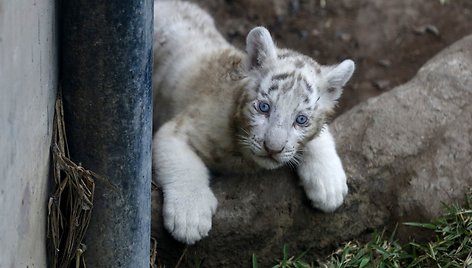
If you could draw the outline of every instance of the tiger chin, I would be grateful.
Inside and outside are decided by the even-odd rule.
[[[185,2],[155,2],[153,90],[154,94],[154,125],[157,130],[153,138],[153,165],[156,172],[154,179],[163,191],[163,211],[164,225],[176,240],[188,244],[193,244],[208,235],[217,206],[217,200],[209,185],[209,169],[230,170],[236,167],[240,170],[273,169],[288,165],[295,169],[302,185],[313,206],[325,212],[332,212],[341,206],[348,191],[345,173],[327,124],[327,118],[332,114],[337,100],[341,95],[344,86],[352,76],[355,66],[353,61],[346,60],[336,65],[324,66],[307,56],[289,49],[278,48],[266,28],[256,27],[247,34],[245,52],[238,50],[227,42],[216,29],[212,18],[195,4]]]

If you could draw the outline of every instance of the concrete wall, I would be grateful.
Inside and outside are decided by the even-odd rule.
[[[46,223],[49,176],[49,152],[52,130],[54,101],[57,84],[57,47],[56,0],[0,0],[0,268],[21,267],[46,267]]]

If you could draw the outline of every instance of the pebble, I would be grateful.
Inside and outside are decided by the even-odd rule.
[[[387,59],[382,59],[377,62],[380,66],[385,67],[390,67],[391,65],[391,61]]]
[[[440,36],[440,34],[439,30],[436,26],[429,24],[427,25],[420,26],[414,29],[414,33],[419,35],[423,35],[427,33],[431,34],[435,36]]]
[[[340,39],[342,41],[346,43],[350,42],[352,39],[352,35],[348,33],[342,32],[336,32],[336,37]]]
[[[377,80],[375,81],[374,81],[373,85],[378,89],[383,91],[387,89],[390,85],[390,81],[388,80]]]

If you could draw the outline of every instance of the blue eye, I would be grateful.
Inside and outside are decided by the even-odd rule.
[[[300,125],[305,125],[308,120],[308,118],[304,115],[298,115],[296,119],[296,123]]]
[[[268,113],[270,109],[270,105],[268,103],[264,102],[260,101],[262,102],[259,102],[258,109],[259,107],[260,112],[264,113]]]

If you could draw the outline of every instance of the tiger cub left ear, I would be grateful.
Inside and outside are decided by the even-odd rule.
[[[330,100],[333,101],[337,100],[341,95],[343,89],[341,88],[348,82],[352,75],[355,69],[355,65],[353,61],[348,59],[335,66],[325,67],[323,71],[327,84],[327,86],[325,94],[327,94]]]
[[[256,27],[251,30],[247,36],[246,41],[247,61],[246,65],[248,70],[255,69],[259,69],[270,66],[275,60],[277,56],[276,53],[276,47],[269,32],[266,28],[262,27]]]

